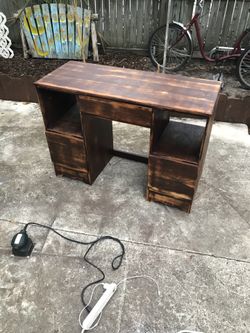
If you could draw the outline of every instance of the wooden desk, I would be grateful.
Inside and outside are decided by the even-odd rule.
[[[82,180],[91,185],[114,154],[141,161],[148,162],[148,176],[147,199],[174,206],[189,212],[202,170],[207,149],[212,126],[215,106],[217,102],[220,86],[218,82],[175,75],[169,75],[70,61],[35,83],[43,116],[48,144],[56,174]],[[112,120],[151,128],[149,154],[148,159],[113,150]],[[181,122],[174,116],[189,117],[203,119],[203,126],[194,125],[186,122]]]

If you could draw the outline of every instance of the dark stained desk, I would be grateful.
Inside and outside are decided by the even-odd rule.
[[[35,83],[45,126],[47,140],[56,174],[70,177],[92,184],[96,178],[114,155],[125,157],[144,162],[148,162],[148,176],[147,199],[179,208],[189,212],[192,204],[204,163],[213,122],[214,113],[220,88],[220,83],[203,79],[186,77],[178,75],[169,75],[70,61]],[[148,159],[123,152],[115,151],[113,145],[112,120],[150,128],[150,143]],[[201,125],[192,124],[193,117],[200,119]],[[181,121],[182,118],[191,118],[190,121]]]

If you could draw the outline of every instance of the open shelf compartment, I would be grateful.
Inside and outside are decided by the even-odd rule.
[[[63,93],[56,91],[43,89],[39,89],[38,93],[40,101],[43,106],[43,114],[46,130],[49,131],[64,135],[73,136],[80,138],[83,138],[83,134],[82,130],[80,114],[80,109],[78,105],[76,96],[71,94]]]
[[[200,156],[202,147],[202,143],[204,138],[206,127],[206,121],[200,121],[196,125],[196,121],[188,120],[182,121],[179,119],[173,119],[171,117],[160,137],[157,141],[152,147],[151,154],[160,157],[172,158],[180,161],[194,163],[198,163]]]

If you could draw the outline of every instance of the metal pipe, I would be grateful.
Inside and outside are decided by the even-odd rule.
[[[162,72],[165,73],[166,69],[167,52],[168,46],[168,40],[169,28],[170,18],[171,4],[171,0],[168,0],[167,16],[166,23],[165,39],[164,50],[163,64],[163,68]]]

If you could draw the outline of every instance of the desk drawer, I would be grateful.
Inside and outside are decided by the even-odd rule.
[[[82,112],[108,119],[127,123],[147,127],[151,127],[152,117],[152,109],[145,107],[132,104],[114,101],[90,97],[86,96],[79,96],[81,113]]]
[[[182,163],[150,155],[149,162],[148,185],[151,190],[156,192],[163,193],[169,196],[175,197],[177,199],[191,200],[194,195],[197,183],[198,173],[198,166],[186,163]]]
[[[148,189],[147,196],[148,200],[151,201],[159,202],[159,203],[174,207],[177,207],[182,210],[188,212],[190,212],[192,204],[192,200],[181,199],[169,196],[165,194],[156,192],[151,190],[152,189]]]
[[[54,166],[55,171],[56,175],[59,175],[82,181],[88,184],[90,184],[89,177],[87,172],[82,171],[82,169],[78,170],[79,169],[70,168],[64,165],[59,164],[55,163]]]
[[[70,168],[74,168],[84,171],[82,172],[86,171],[86,161],[85,148],[84,144],[83,139],[63,135],[46,131],[46,135],[51,156],[52,161],[56,164],[64,165]]]

